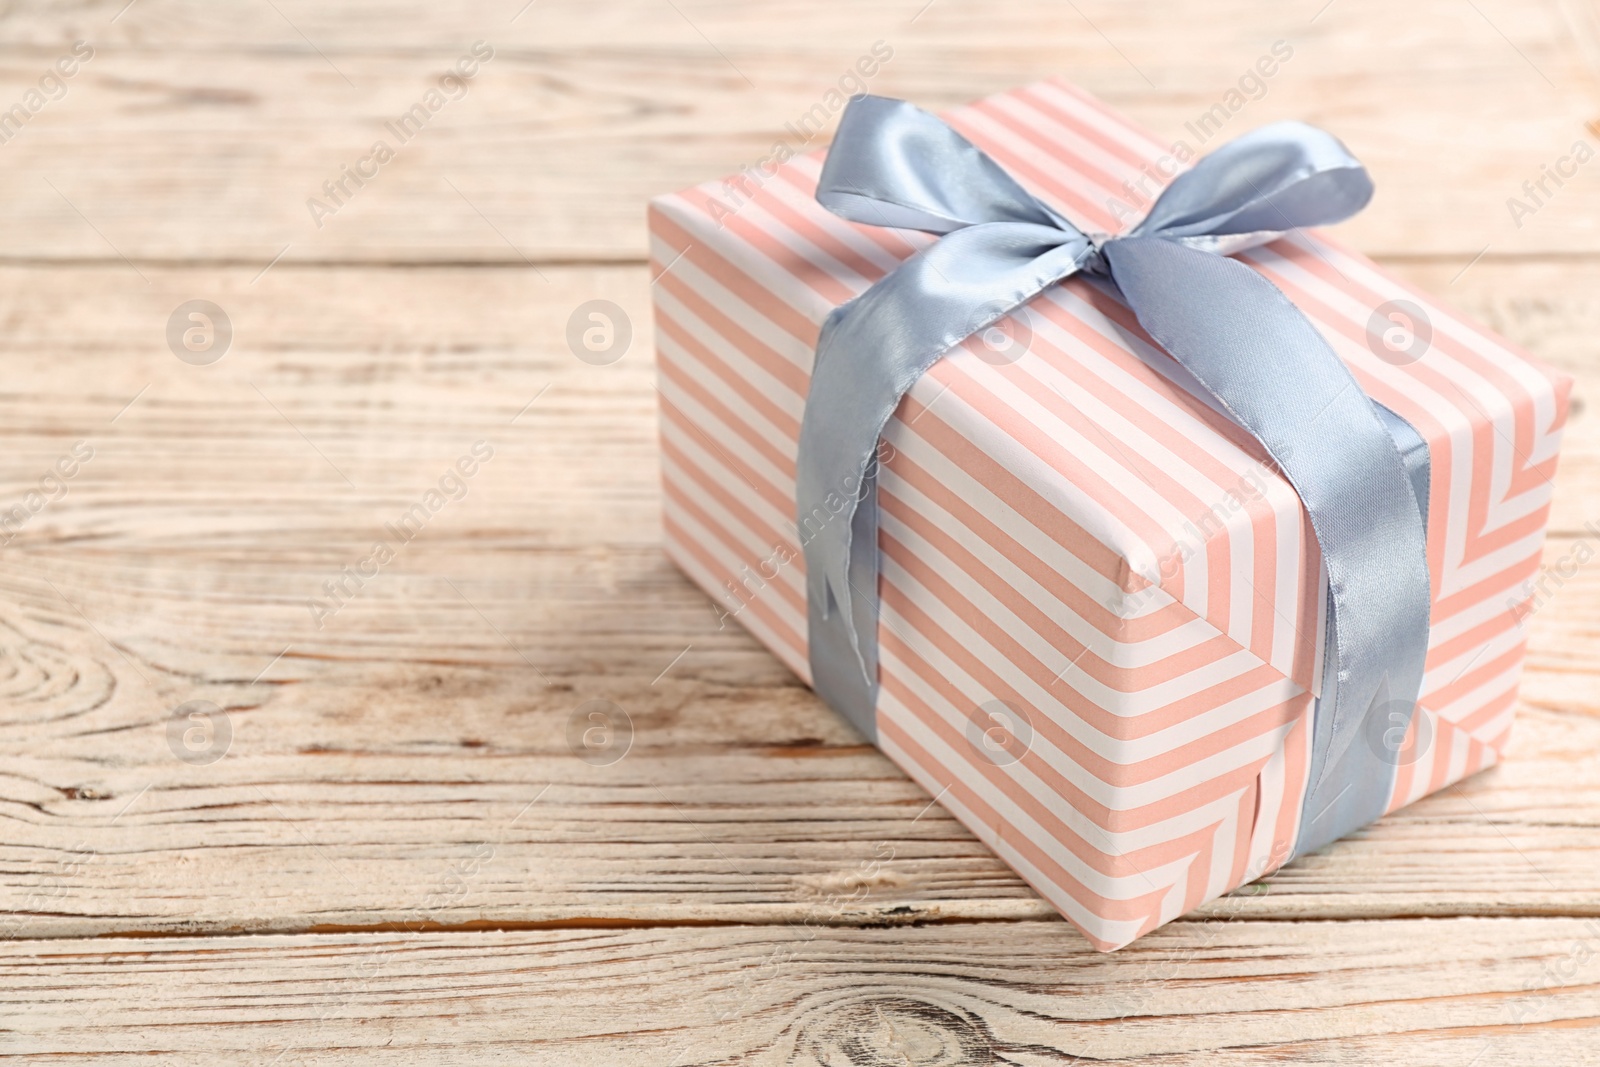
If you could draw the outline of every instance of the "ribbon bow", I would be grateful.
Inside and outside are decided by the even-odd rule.
[[[1276,123],[1246,134],[1205,157],[1170,183],[1143,220],[1124,235],[1096,240],[1025,190],[998,164],[939,119],[902,101],[859,95],[848,104],[815,194],[823,207],[853,222],[943,235],[827,318],[821,334],[799,437],[796,505],[807,570],[810,655],[815,690],[870,737],[876,737],[878,576],[875,458],[880,434],[905,393],[949,349],[1018,308],[1046,288],[1080,271],[1113,283],[1142,326],[1271,456],[1299,494],[1319,542],[1329,582],[1327,669],[1313,725],[1310,783],[1295,854],[1311,850],[1377,818],[1386,809],[1395,767],[1375,745],[1353,743],[1380,714],[1386,729],[1408,725],[1422,680],[1431,603],[1421,504],[1391,432],[1398,419],[1372,403],[1318,331],[1274,285],[1230,255],[1298,228],[1338,222],[1366,205],[1374,188],[1362,165],[1332,135],[1298,122]]]

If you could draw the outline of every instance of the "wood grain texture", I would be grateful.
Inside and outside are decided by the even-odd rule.
[[[1600,19],[1585,0],[1152,4],[606,2],[269,4],[88,0],[69,9],[0,9],[0,111],[81,38],[97,50],[66,89],[0,148],[0,930],[0,1057],[152,1063],[971,1064],[1312,1062],[1471,1065],[1594,1062],[1600,897],[1600,567],[1581,565],[1533,614],[1521,715],[1506,762],[1107,957],[1096,956],[1028,888],[696,591],[662,558],[643,199],[755,160],[876,39],[896,49],[872,88],[936,107],[1063,71],[1170,139],[1218,100],[1275,39],[1296,52],[1227,132],[1292,115],[1332,127],[1374,168],[1381,196],[1339,236],[1576,376],[1546,561],[1551,566],[1600,544],[1599,164],[1587,165],[1517,227],[1505,202],[1580,139],[1599,145]],[[496,48],[478,78],[319,230],[304,205],[479,38]],[[494,451],[377,573],[336,598],[327,592],[481,441]],[[568,316],[592,298],[618,303],[635,335],[619,363],[590,367],[567,348]],[[220,304],[234,329],[228,353],[205,367],[174,358],[168,318],[196,298]],[[591,700],[620,708],[610,746],[597,754],[573,743]],[[180,707],[215,704],[223,732],[187,748]]]
[[[795,924],[723,929],[615,930],[24,942],[0,946],[0,1023],[11,1055],[89,1056],[108,1064],[514,1063],[608,1067],[735,1064],[825,1067],[1116,1064],[1404,1063],[1520,1067],[1532,1062],[1590,1064],[1600,1024],[1600,922],[1574,919],[1456,919],[1298,924],[1290,944],[1280,923],[1179,921],[1112,956],[1096,956],[1062,923],[1021,922],[887,930],[844,930]]]
[[[824,894],[849,890],[837,923],[1049,917],[1046,905],[808,692],[665,561],[659,550],[647,280],[635,267],[322,271],[280,266],[261,278],[150,268],[148,288],[120,266],[0,273],[12,373],[1,407],[0,503],[18,499],[76,439],[91,443],[95,456],[4,550],[0,602],[12,702],[0,726],[0,807],[10,819],[0,850],[0,892],[18,933],[66,937],[134,931],[275,931],[427,925],[796,921]],[[1534,615],[1525,712],[1508,763],[1291,867],[1223,907],[1257,918],[1600,913],[1592,845],[1600,826],[1600,712],[1592,676],[1600,572],[1584,567]],[[1522,270],[1481,263],[1457,282],[1464,303],[1579,374],[1578,407],[1566,444],[1551,562],[1578,543],[1600,473],[1600,430],[1583,401],[1597,391],[1582,356],[1600,317],[1583,273],[1521,280]],[[493,441],[495,456],[395,559],[328,618],[306,607],[351,564],[477,440]],[[165,312],[199,294],[235,310],[235,349],[206,368],[178,362],[164,344]],[[639,331],[630,353],[608,368],[584,365],[565,346],[566,315],[591,298],[615,299]],[[589,700],[614,701],[632,725],[626,757],[597,767],[574,755],[567,730]],[[232,732],[222,759],[197,766],[174,757],[173,711],[195,699],[224,708]],[[492,849],[469,894],[439,892],[436,875]]]
[[[1494,0],[1417,2],[1298,0],[1269,9],[1248,1],[992,5],[967,0],[768,3],[632,0],[579,4],[483,0],[441,7],[418,2],[240,5],[219,19],[210,4],[145,0],[112,23],[127,0],[93,0],[65,15],[12,9],[1,22],[0,101],[18,100],[77,39],[88,41],[96,56],[1,150],[0,213],[8,255],[28,259],[94,258],[266,262],[499,261],[644,257],[643,202],[650,196],[721,176],[764,157],[779,137],[796,149],[819,146],[786,133],[877,40],[895,51],[870,88],[942,108],[1034,79],[1067,74],[1159,134],[1199,146],[1187,127],[1223,100],[1278,39],[1295,53],[1226,123],[1225,135],[1290,116],[1322,124],[1344,138],[1375,173],[1380,195],[1344,232],[1365,251],[1443,256],[1459,267],[1475,256],[1600,253],[1600,184],[1587,166],[1517,223],[1506,204],[1583,139],[1597,147],[1596,76],[1561,4]],[[404,145],[384,127],[416,103],[477,39],[496,50],[462,97],[446,104]],[[332,217],[314,220],[306,203],[383,138],[397,154]]]

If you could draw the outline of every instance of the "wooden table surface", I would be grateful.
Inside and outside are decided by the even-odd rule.
[[[1284,3],[916,0],[479,0],[441,5],[411,0],[86,0],[0,12],[0,106],[23,105],[0,143],[0,1054],[38,1063],[852,1064],[1281,1063],[1500,1065],[1600,1063],[1600,566],[1600,425],[1587,405],[1600,391],[1600,8],[1590,0],[1290,0]],[[1035,78],[1065,74],[1168,138],[1230,98],[1229,135],[1286,116],[1329,127],[1371,165],[1380,193],[1341,237],[1577,377],[1517,728],[1505,763],[1109,955],[1100,955],[943,811],[714,608],[661,554],[645,198],[752,163],[880,40],[893,50],[871,88],[939,108]],[[566,339],[575,309],[613,300],[631,321],[632,344],[609,366],[580,361]],[[403,143],[389,131],[480,40],[491,53]],[[616,705],[608,748],[578,744],[590,700]],[[1278,40],[1293,50],[1272,78],[1227,96]],[[185,347],[191,300],[222,310]],[[409,540],[386,533],[420,502],[428,518]]]

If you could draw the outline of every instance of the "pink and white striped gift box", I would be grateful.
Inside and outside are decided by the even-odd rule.
[[[1109,950],[1284,863],[1295,841],[1306,784],[1310,718],[1320,676],[1326,589],[1316,545],[1299,500],[1256,443],[1209,404],[1115,298],[1079,279],[1044,292],[994,333],[959,346],[911,390],[885,432],[879,490],[882,509],[879,746],[1100,947]],[[672,559],[803,679],[809,680],[804,571],[793,515],[796,442],[819,327],[832,308],[859,293],[933,238],[849,224],[814,203],[820,153],[656,199],[649,213],[659,367],[666,548]],[[1323,333],[1369,395],[1414,426],[1430,448],[1428,551],[1433,591],[1430,650],[1419,710],[1403,747],[1385,737],[1398,768],[1390,811],[1495,762],[1510,730],[1525,645],[1521,611],[1539,562],[1570,381],[1325,237],[1297,232],[1240,257],[1278,286]],[[1117,232],[1137,219],[1177,163],[1168,147],[1069,84],[1051,80],[948,112],[947,121],[1085,231]],[[1406,301],[1424,322],[1395,350],[1376,341],[1391,301]]]

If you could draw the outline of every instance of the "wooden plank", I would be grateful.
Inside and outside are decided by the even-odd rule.
[[[626,0],[606,5],[532,5],[499,0],[459,4],[266,5],[221,16],[209,4],[143,0],[112,22],[127,0],[95,0],[70,14],[7,12],[0,101],[21,100],[78,37],[96,50],[67,88],[3,145],[7,166],[0,170],[0,253],[15,260],[128,260],[337,262],[642,259],[644,202],[650,196],[721,176],[766,156],[777,138],[800,150],[819,144],[787,133],[878,40],[894,51],[870,88],[940,108],[1034,79],[1066,73],[1167,138],[1199,146],[1189,127],[1219,105],[1227,109],[1226,136],[1283,117],[1319,122],[1343,137],[1373,169],[1380,192],[1374,204],[1344,230],[1352,242],[1375,252],[1445,257],[1458,269],[1474,256],[1600,253],[1600,189],[1585,169],[1538,195],[1523,192],[1583,140],[1594,147],[1590,29],[1566,16],[1577,4],[1440,0],[1404,5],[1358,0],[1268,8],[1238,0],[1198,7],[1169,0],[1135,9],[1100,1],[1049,9],[934,3],[919,14],[902,0],[843,5],[801,0],[760,7]],[[480,38],[496,51],[461,97],[442,106],[422,132],[403,144],[386,129]],[[384,138],[397,155],[340,205],[322,191]],[[1277,39],[1294,53],[1250,98],[1230,96]],[[312,197],[339,211],[313,220]],[[1514,219],[1513,196],[1539,210]]]
[[[1177,922],[1112,956],[1095,956],[1062,921],[857,930],[788,926],[497,933],[133,939],[0,943],[0,1023],[9,1055],[91,1056],[105,1064],[505,1062],[613,1067],[728,1064],[836,1067],[899,1064],[1054,1064],[1107,1060],[1122,1064],[1470,1064],[1486,1067],[1590,1063],[1600,1028],[1600,922],[1574,919],[1454,920],[1295,924],[1248,922]]]
[[[0,152],[0,863],[0,1056],[164,1063],[509,1062],[588,1064],[1222,1063],[1567,1064],[1593,1060],[1600,912],[1593,846],[1600,819],[1599,577],[1589,565],[1555,585],[1534,618],[1521,724],[1508,762],[1104,958],[938,807],[821,705],[661,558],[642,200],[756,160],[878,39],[895,49],[872,88],[937,107],[1062,71],[1171,139],[1215,105],[1277,38],[1295,53],[1225,132],[1296,116],[1333,128],[1374,168],[1380,197],[1343,235],[1579,377],[1546,562],[1570,560],[1599,534],[1600,432],[1596,425],[1600,195],[1584,169],[1518,225],[1507,203],[1580,140],[1600,143],[1591,91],[1600,66],[1596,13],[1569,0],[1177,4],[978,5],[912,0],[546,4],[509,0],[217,6],[191,0],[88,0],[68,10],[0,11],[0,113],[82,37],[96,55]],[[320,228],[306,205],[480,38],[496,49],[479,76]],[[626,357],[596,368],[567,350],[568,316],[588,299],[616,301],[635,329]],[[218,362],[179,359],[169,335],[175,307],[202,298],[225,307],[234,339]],[[442,493],[423,530],[359,583],[348,574],[430,490]],[[625,712],[629,744],[587,754],[573,739],[594,699]],[[183,718],[193,700],[217,706],[213,720]]]
[[[708,602],[660,556],[646,274],[640,268],[440,269],[216,271],[145,267],[150,283],[117,266],[1,271],[0,512],[18,502],[79,439],[95,454],[0,552],[0,934],[52,938],[135,931],[293,931],[406,924],[796,922],[830,894],[850,897],[834,921],[888,923],[1048,916],[1028,889],[735,626],[721,628]],[[1600,913],[1591,847],[1600,817],[1600,709],[1593,678],[1600,573],[1586,567],[1535,614],[1524,718],[1508,764],[1281,872],[1265,886],[1212,906],[1253,918]],[[1591,343],[1600,323],[1592,270],[1480,263],[1450,286],[1439,264],[1406,268],[1580,375],[1579,400],[1597,395]],[[481,439],[497,449],[455,500],[335,613],[318,620],[306,606]],[[1573,549],[1600,486],[1600,434],[1587,407],[1574,416],[1561,474],[1552,562]],[[180,362],[164,340],[171,309],[194,297],[221,303],[234,321],[234,348],[209,367]],[[614,299],[634,322],[634,347],[611,367],[580,363],[564,341],[570,311],[592,298]],[[592,766],[568,747],[573,713],[592,699],[615,701],[632,719],[632,747],[619,762]],[[194,699],[225,709],[231,736],[218,762],[187,761],[174,710]],[[477,868],[468,891],[440,881],[458,864]]]

